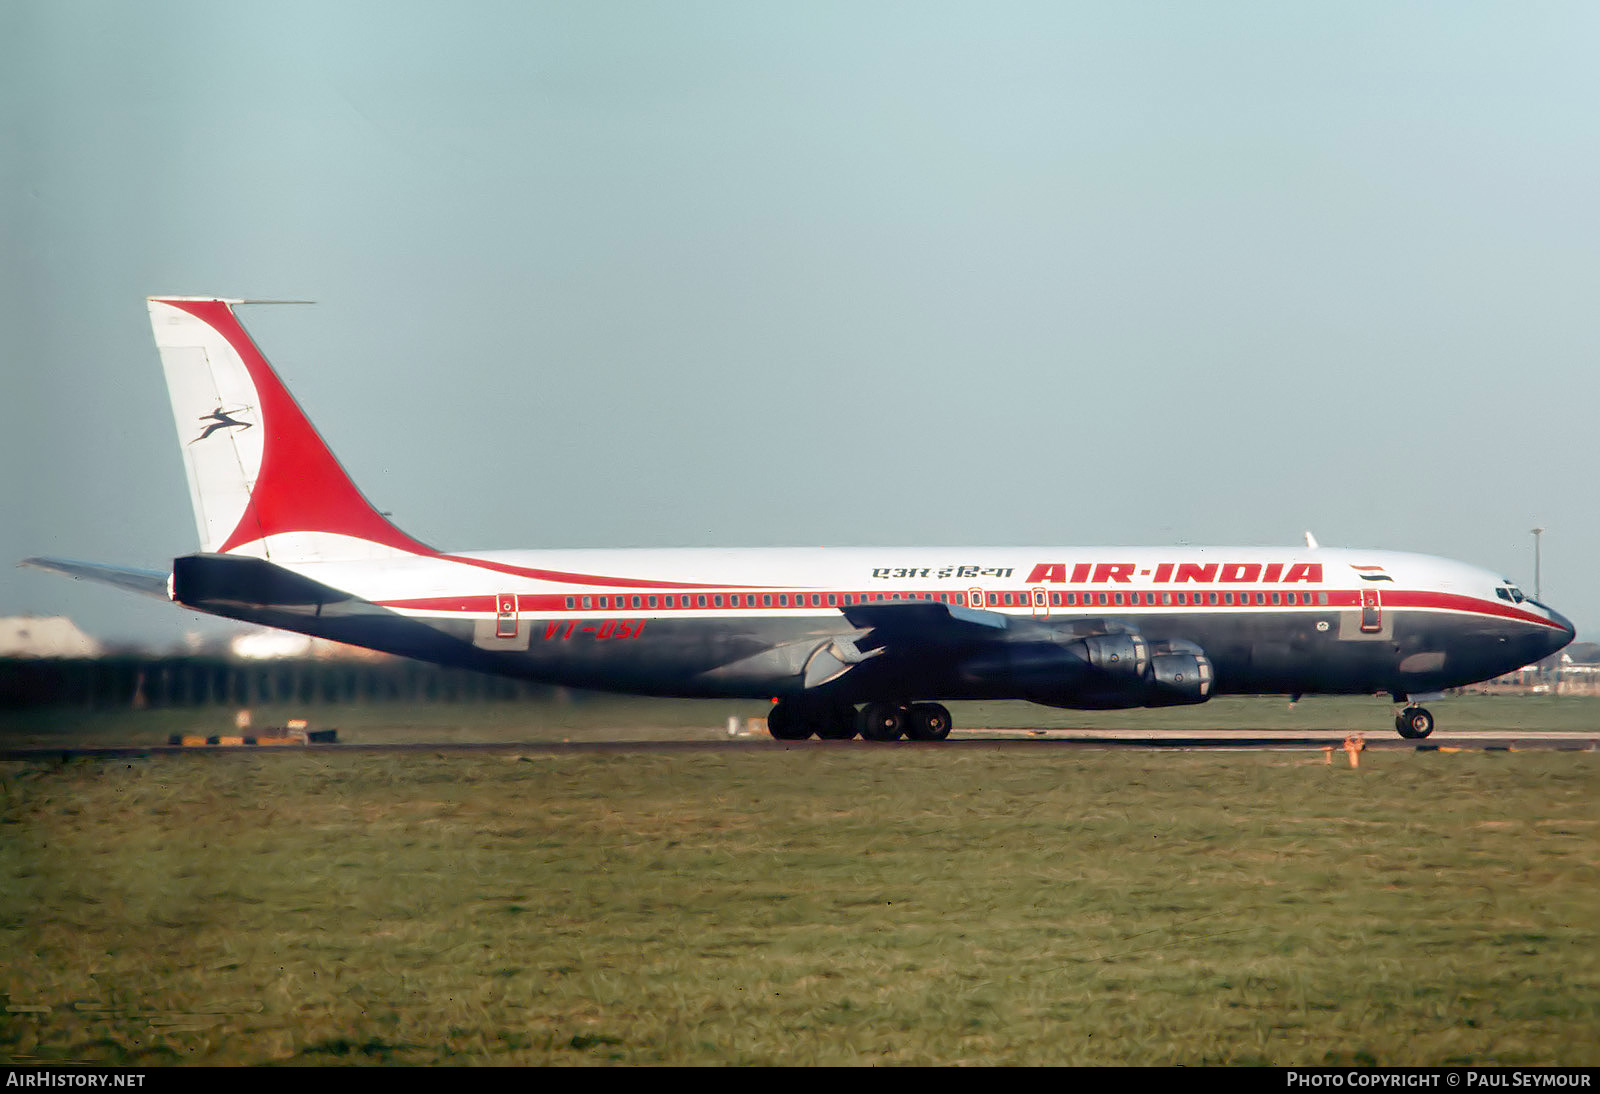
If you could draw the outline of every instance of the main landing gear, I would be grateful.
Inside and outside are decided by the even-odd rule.
[[[917,741],[937,741],[947,739],[952,726],[950,712],[938,703],[868,703],[858,711],[848,703],[791,699],[775,702],[768,714],[768,728],[773,738],[780,740],[804,740],[814,735],[825,740],[846,740],[858,735],[871,741],[894,741],[904,737]]]
[[[1425,708],[1418,706],[1407,706],[1395,717],[1395,728],[1402,737],[1409,739],[1420,739],[1428,737],[1434,730],[1435,724],[1433,716]]]

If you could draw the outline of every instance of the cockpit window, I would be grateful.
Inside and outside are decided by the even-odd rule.
[[[1515,603],[1520,603],[1529,599],[1521,592],[1519,588],[1510,582],[1506,582],[1503,586],[1496,588],[1496,593],[1499,598]]]

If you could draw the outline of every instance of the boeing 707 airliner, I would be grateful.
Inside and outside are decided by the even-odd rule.
[[[39,557],[28,564],[170,598],[197,610],[432,662],[561,685],[654,696],[768,699],[770,733],[780,739],[940,740],[952,730],[947,700],[1018,699],[1063,708],[1113,709],[1202,703],[1219,694],[1390,694],[1399,705],[1394,726],[1406,738],[1427,737],[1435,723],[1423,700],[1537,661],[1572,641],[1569,621],[1489,570],[1435,557],[1375,550],[1299,548],[1057,547],[442,551],[400,531],[361,494],[237,319],[235,299],[155,296],[147,304],[172,403],[202,549],[158,572]]]

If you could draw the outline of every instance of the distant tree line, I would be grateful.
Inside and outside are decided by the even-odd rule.
[[[91,659],[0,659],[0,708],[63,706],[103,709],[148,707],[235,706],[283,702],[374,702],[443,703],[546,698],[556,690],[548,686],[395,658],[376,660],[274,660],[246,661],[204,656],[161,657],[115,656]]]

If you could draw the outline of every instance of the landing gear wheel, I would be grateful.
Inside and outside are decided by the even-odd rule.
[[[948,710],[939,704],[927,703],[910,706],[906,734],[910,739],[920,741],[941,741],[948,737],[952,727],[952,721]]]
[[[815,732],[818,737],[825,740],[849,740],[857,735],[857,716],[855,708],[848,704],[839,703],[826,705],[817,711]]]
[[[769,733],[775,740],[805,740],[812,735],[812,727],[792,703],[781,701],[772,706],[768,712],[767,723]]]
[[[1407,739],[1422,739],[1428,737],[1433,731],[1435,723],[1432,714],[1423,707],[1408,707],[1396,717],[1396,728],[1400,735]]]
[[[890,703],[869,703],[862,708],[857,716],[857,728],[864,739],[876,741],[897,741],[904,731],[907,720],[906,708]]]

